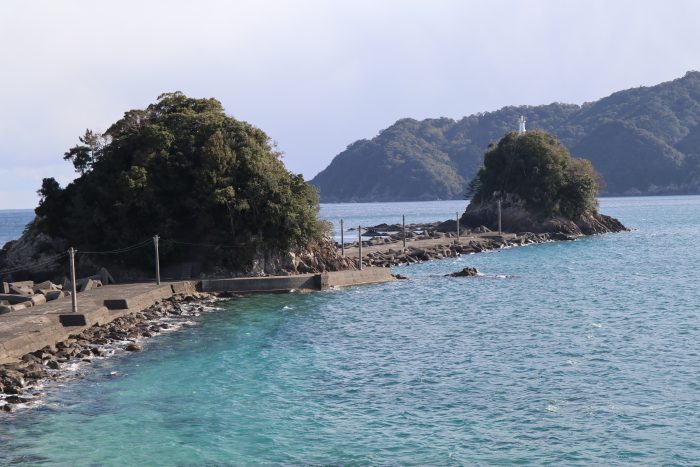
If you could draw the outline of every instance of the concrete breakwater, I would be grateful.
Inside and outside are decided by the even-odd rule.
[[[361,271],[342,271],[322,273],[250,278],[218,279],[164,283],[160,285],[146,283],[109,285],[78,294],[78,313],[71,312],[71,300],[57,300],[29,308],[21,309],[0,315],[0,364],[17,361],[25,354],[62,341],[94,325],[103,325],[123,316],[139,312],[159,302],[177,295],[190,296],[198,291],[209,292],[261,293],[272,292],[324,290],[330,288],[384,282],[394,280],[387,269],[367,268]]]
[[[141,341],[163,332],[176,329],[206,310],[215,300],[214,295],[196,293],[185,295],[178,294],[157,303],[143,310],[119,317],[106,324],[92,326],[80,332],[73,330],[69,337],[53,345],[47,345],[38,350],[24,354],[19,361],[0,365],[0,411],[11,412],[24,405],[33,405],[42,398],[44,383],[54,381],[62,381],[76,377],[80,367],[90,364],[96,359],[113,355],[121,351],[134,352],[142,350]]]
[[[150,337],[169,325],[156,322],[164,318],[176,319],[199,314],[203,300],[210,299],[220,292],[245,293],[265,292],[314,291],[347,286],[385,282],[395,280],[387,269],[367,268],[361,271],[344,271],[288,276],[204,280],[154,284],[124,284],[103,286],[78,294],[78,312],[72,312],[71,300],[57,300],[0,314],[0,411],[13,412],[15,405],[32,401],[37,382],[57,377],[57,371],[71,362],[89,362],[94,358],[106,355],[105,345],[118,343],[127,351],[140,351],[136,339]]]

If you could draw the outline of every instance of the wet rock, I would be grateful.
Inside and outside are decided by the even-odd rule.
[[[6,404],[2,406],[2,410],[5,412],[9,413],[14,411],[14,408],[13,404],[7,403]]]
[[[61,365],[60,365],[59,361],[55,360],[49,360],[46,364],[47,367],[51,369],[56,370],[60,369]]]
[[[143,350],[142,346],[138,345],[140,344],[133,343],[131,343],[127,345],[125,349],[127,351],[134,352],[138,352]]]
[[[13,396],[9,396],[5,397],[5,401],[9,404],[16,404],[29,402],[32,399],[15,395],[11,395]]]
[[[11,385],[10,386],[6,385],[5,385],[4,389],[4,393],[7,394],[22,394],[22,390],[21,387],[19,387]]]
[[[478,272],[476,268],[472,267],[467,267],[459,271],[455,272],[447,275],[447,276],[456,277],[469,277],[478,276]]]

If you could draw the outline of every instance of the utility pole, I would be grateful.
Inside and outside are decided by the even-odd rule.
[[[340,221],[341,245],[341,249],[343,258],[345,255],[344,236],[344,222],[342,218]]]
[[[456,243],[459,244],[460,240],[460,229],[459,218],[459,214],[457,211],[456,216],[456,228],[457,238]]]
[[[502,230],[501,219],[502,221],[501,212],[501,200],[499,200],[497,201],[498,207],[498,227],[499,235],[502,234]]]
[[[155,250],[155,256],[156,278],[156,284],[159,285],[161,284],[160,276],[159,257],[159,236],[155,235],[153,238]]]
[[[77,314],[77,289],[76,284],[75,261],[75,254],[76,250],[72,247],[67,251],[69,252],[70,262],[71,284],[72,312]]]
[[[358,226],[358,233],[359,263],[359,269],[362,270],[362,237],[361,233],[362,229],[360,224],[360,226]]]
[[[403,240],[403,249],[405,253],[406,247],[406,232],[405,219],[405,215],[402,215],[402,222],[403,236],[402,234]]]

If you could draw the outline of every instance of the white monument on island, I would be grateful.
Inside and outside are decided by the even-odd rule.
[[[520,135],[524,134],[526,131],[526,126],[525,128],[526,120],[521,114],[519,121],[518,135],[519,134]]]

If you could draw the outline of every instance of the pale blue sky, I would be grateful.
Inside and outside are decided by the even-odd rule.
[[[457,117],[510,105],[558,102],[583,103],[625,88],[657,83],[682,76],[687,70],[700,69],[700,1],[557,0],[503,1],[494,0],[372,1],[136,1],[3,1],[0,14],[0,208],[33,208],[42,177],[54,176],[64,184],[74,177],[71,165],[62,161],[62,155],[87,128],[104,130],[128,109],[145,107],[162,92],[180,90],[191,96],[219,98],[229,114],[257,125],[278,142],[288,168],[311,178],[354,140],[371,137],[400,118]]]

